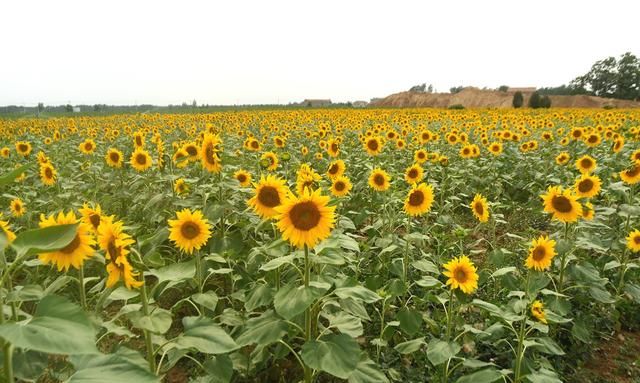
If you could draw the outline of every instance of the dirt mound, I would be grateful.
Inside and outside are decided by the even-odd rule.
[[[469,87],[457,93],[432,93],[404,92],[393,94],[369,105],[373,107],[420,107],[445,108],[455,105],[461,105],[467,108],[511,108],[514,92],[510,91],[505,92],[490,90],[482,90],[477,88]],[[640,107],[640,102],[625,100],[612,99],[583,95],[574,96],[550,96],[552,107],[573,108],[601,108],[608,106],[619,108],[635,108]],[[531,93],[524,93],[524,105],[527,105]]]

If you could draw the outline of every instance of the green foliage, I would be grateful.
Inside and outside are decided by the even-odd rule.
[[[524,97],[521,91],[516,91],[514,94],[512,101],[512,106],[515,108],[519,108],[523,106],[524,101]]]

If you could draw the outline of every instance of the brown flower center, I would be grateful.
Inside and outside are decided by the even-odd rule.
[[[48,168],[45,168],[45,178],[50,179],[54,178],[53,177],[53,172],[51,168],[50,167],[46,167]]]
[[[419,206],[424,202],[425,198],[423,192],[419,190],[415,190],[410,194],[409,199],[409,204],[412,206]]]
[[[373,139],[372,139],[367,142],[367,147],[372,151],[377,151],[379,146],[377,140]]]
[[[195,223],[191,221],[186,221],[188,222],[183,223],[181,227],[181,232],[182,236],[189,240],[196,238],[200,233],[200,227]]]
[[[80,246],[81,242],[79,235],[76,234],[76,235],[72,241],[62,249],[59,251],[67,255],[71,254]]]
[[[474,206],[474,209],[479,216],[483,215],[484,211],[484,207],[482,203],[480,202],[476,202]]]
[[[246,181],[247,177],[245,174],[238,174],[237,179],[240,183],[244,183]]]
[[[344,190],[346,186],[343,181],[339,181],[335,183],[334,187],[336,191],[340,192]]]
[[[89,219],[93,227],[97,229],[100,224],[101,218],[99,214],[96,214],[94,213],[89,216]]]
[[[464,283],[466,282],[468,278],[467,274],[463,268],[459,267],[455,269],[453,273],[454,278],[459,282],[457,283]]]
[[[630,177],[634,177],[640,173],[640,168],[639,166],[635,166],[631,169],[626,171],[626,175]]]
[[[408,171],[408,176],[410,179],[414,179],[418,177],[418,170],[414,168],[413,168]]]
[[[593,163],[591,160],[591,159],[586,158],[581,160],[581,164],[582,168],[586,169],[590,169],[592,167]]]
[[[263,186],[260,190],[258,194],[258,199],[262,205],[272,208],[281,205],[280,197],[275,187],[269,186]]]
[[[546,249],[542,246],[538,246],[533,250],[532,255],[533,259],[537,262],[538,262],[542,261],[545,257],[546,253]]]
[[[337,174],[339,169],[339,166],[336,164],[332,164],[329,169],[329,173],[333,175]]]
[[[141,153],[136,155],[136,162],[140,165],[145,165],[147,161],[147,159],[145,155]]]
[[[374,183],[379,186],[383,186],[385,183],[385,177],[381,174],[376,174],[374,177]]]
[[[109,155],[110,160],[115,163],[118,163],[120,159],[120,157],[118,153],[116,152],[111,152]]]
[[[560,195],[558,196],[554,196],[552,199],[551,203],[554,210],[558,211],[561,213],[568,213],[572,211],[573,209],[571,202],[567,197]]]
[[[583,179],[578,185],[578,190],[582,193],[586,193],[592,190],[594,186],[594,184],[592,180],[590,179]]]
[[[320,212],[316,204],[310,201],[297,203],[289,212],[289,217],[292,223],[297,229],[305,231],[309,231],[317,226],[320,220],[321,216]]]

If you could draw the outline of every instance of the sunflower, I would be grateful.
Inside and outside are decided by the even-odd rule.
[[[590,202],[586,202],[583,207],[583,213],[582,218],[588,221],[589,221],[593,220],[595,213],[593,206]]]
[[[275,136],[273,139],[275,146],[279,148],[284,148],[286,143],[286,141],[283,137],[279,136]]]
[[[546,194],[542,194],[541,197],[544,203],[544,211],[548,213],[552,213],[554,218],[563,222],[575,222],[582,214],[582,205],[577,201],[577,197],[568,189],[564,190],[558,186],[550,186],[548,189]]]
[[[118,281],[122,280],[127,288],[128,289],[137,288],[141,287],[144,283],[143,281],[139,281],[135,279],[140,273],[134,271],[126,256],[120,256],[114,261],[107,263],[106,269],[108,273],[108,277],[106,283],[107,288],[113,287]]]
[[[451,261],[443,265],[445,269],[443,273],[448,279],[445,285],[450,285],[452,289],[458,288],[466,294],[470,294],[477,289],[478,275],[476,271],[476,268],[467,256],[462,255],[462,256],[453,258]]]
[[[129,253],[128,247],[135,242],[129,235],[125,233],[123,229],[124,225],[122,221],[114,221],[113,216],[104,216],[97,230],[97,241],[99,248],[105,252],[105,258],[113,263],[119,256],[127,256]]]
[[[218,135],[208,134],[210,133],[205,133],[203,141],[200,149],[201,159],[201,163],[204,168],[208,171],[212,173],[217,173],[221,171],[222,167],[221,161],[218,154],[221,150],[222,143]],[[191,157],[191,155],[187,150],[187,154],[188,152]]]
[[[96,146],[95,142],[91,139],[86,139],[86,140],[79,144],[79,149],[82,153],[86,154],[90,154],[94,152],[96,148]]]
[[[640,182],[640,164],[635,164],[629,169],[624,170],[619,173],[620,178],[626,183],[632,185],[636,184],[636,183]]]
[[[470,206],[474,216],[481,222],[487,222],[489,218],[489,208],[488,203],[485,197],[480,194],[476,194]]]
[[[286,185],[285,181],[270,174],[269,176],[261,178],[258,184],[254,184],[255,188],[255,195],[248,200],[248,204],[252,207],[257,214],[264,219],[274,217],[277,213],[275,209],[283,203],[290,193],[290,192]]]
[[[404,177],[407,183],[412,184],[420,182],[423,178],[424,174],[424,171],[422,167],[417,163],[412,165],[405,170]]]
[[[64,270],[66,271],[72,266],[77,269],[81,268],[85,260],[89,259],[93,255],[94,251],[92,247],[95,243],[91,231],[91,227],[78,219],[72,210],[66,214],[62,212],[58,213],[57,217],[53,214],[46,218],[42,214],[39,225],[42,228],[68,224],[78,224],[76,234],[73,240],[63,248],[54,252],[40,253],[38,256],[41,262],[57,266],[58,271]]]
[[[319,242],[325,239],[330,235],[335,223],[335,207],[328,205],[329,197],[321,195],[320,189],[311,193],[307,191],[301,196],[288,198],[283,204],[275,208],[276,212],[277,227],[281,232],[284,240],[288,241],[293,245],[299,248],[306,246],[312,248]]]
[[[44,152],[40,151],[37,155],[37,160],[40,166],[50,162],[50,160],[46,155]]]
[[[27,156],[31,153],[32,149],[32,147],[30,143],[25,141],[17,141],[15,145],[17,153],[21,155],[26,157]]]
[[[503,148],[502,143],[498,142],[494,142],[489,145],[489,149],[490,153],[496,156],[500,155],[503,151]]]
[[[334,139],[330,139],[327,144],[327,152],[330,156],[334,158],[338,156],[340,151],[339,144],[338,140]]]
[[[601,181],[598,176],[586,174],[582,174],[582,176],[576,180],[574,187],[576,193],[579,197],[588,198],[592,198],[600,192],[601,186]]]
[[[640,149],[636,149],[630,156],[632,161],[637,164],[640,164]],[[8,157],[8,153],[7,151],[7,155]],[[4,151],[4,148],[3,149]]]
[[[105,154],[105,159],[108,165],[109,166],[115,168],[121,168],[123,163],[123,153],[117,149],[115,148],[109,148],[106,155]]]
[[[4,221],[0,219],[0,231],[6,236],[9,243],[13,242],[13,241],[16,237],[15,233],[12,231],[9,225],[8,221]],[[2,213],[0,213],[0,218],[2,218]]]
[[[174,192],[178,195],[183,195],[188,194],[189,190],[190,190],[189,186],[183,178],[178,178],[174,183],[174,187],[173,185]]]
[[[380,137],[376,136],[374,137],[370,137],[366,138],[364,143],[364,147],[367,153],[372,156],[376,156],[380,154],[381,153],[383,149],[383,145],[382,140]]]
[[[211,236],[211,227],[206,218],[204,218],[200,209],[193,212],[188,209],[184,209],[176,213],[178,219],[172,219],[168,220],[170,231],[169,239],[174,242],[179,249],[191,255],[194,250],[198,250],[208,241]]]
[[[11,212],[14,217],[18,217],[23,216],[26,211],[26,207],[25,209],[24,202],[19,198],[14,198],[10,203],[10,210]]]
[[[148,169],[152,166],[152,159],[148,152],[141,148],[137,148],[132,154],[130,158],[130,164],[133,168],[139,172],[142,172]]]
[[[82,221],[84,222],[92,228],[94,232],[97,232],[99,226],[103,217],[101,208],[99,204],[96,204],[92,207],[85,203],[84,203],[82,208],[78,209],[82,217]]]
[[[368,183],[370,187],[377,191],[385,191],[389,189],[390,185],[390,177],[387,172],[379,168],[375,168],[370,174],[368,179]]]
[[[264,162],[264,166],[268,171],[272,171],[276,170],[279,164],[279,162],[276,154],[272,152],[266,152],[261,155],[261,165],[263,160]]]
[[[545,315],[544,308],[544,306],[542,302],[538,300],[536,300],[532,303],[531,308],[531,312],[534,317],[539,321],[546,324],[547,322]]]
[[[611,148],[614,153],[619,153],[622,149],[624,145],[625,141],[623,137],[621,135],[619,138],[615,139],[612,145],[612,148]]]
[[[182,149],[188,154],[188,158],[189,162],[194,162],[198,161],[200,154],[200,150],[196,144],[195,142],[188,142],[182,146]]]
[[[579,171],[584,174],[585,173],[590,173],[595,169],[597,165],[596,160],[592,157],[588,155],[585,155],[581,157],[576,161],[576,166]]]
[[[251,174],[243,169],[239,169],[241,170],[236,171],[233,176],[239,182],[240,186],[245,187],[249,186],[251,183]]]
[[[628,236],[626,237],[627,243],[627,248],[633,252],[637,252],[640,251],[640,230],[635,229],[634,231],[630,232]]]
[[[418,185],[414,185],[406,197],[404,204],[404,211],[411,216],[418,216],[430,211],[434,198],[432,185],[425,185],[423,182]]]
[[[424,149],[420,149],[414,152],[414,161],[418,163],[419,164],[421,164],[427,161],[428,157],[428,153]]]
[[[601,138],[599,134],[595,133],[591,133],[585,137],[584,141],[586,145],[592,148],[598,146],[601,142]]]
[[[50,186],[54,185],[56,181],[57,176],[57,172],[53,166],[52,164],[48,163],[45,164],[40,166],[40,176],[41,180],[45,185]]]
[[[569,162],[570,156],[568,152],[567,152],[562,152],[556,156],[555,161],[558,165],[564,165]]]
[[[189,162],[189,156],[187,152],[183,149],[178,149],[174,154],[172,158],[172,160],[176,165],[177,168],[182,168],[186,167]]]
[[[336,160],[332,162],[331,162],[328,168],[327,173],[328,177],[331,179],[335,179],[343,175],[345,171],[346,167],[346,166],[343,160]]]
[[[10,149],[7,147],[2,147],[4,148],[0,149],[0,156],[2,156],[4,158],[8,158],[10,154]]]
[[[145,136],[143,132],[136,132],[133,137],[134,147],[137,148],[143,148],[145,143]]]
[[[541,236],[536,240],[532,241],[531,247],[529,249],[529,255],[525,262],[525,266],[530,269],[534,269],[538,271],[543,271],[549,269],[553,258],[556,254],[555,248],[556,242],[550,239],[546,236]]]
[[[332,194],[337,197],[341,197],[345,196],[349,193],[352,188],[352,185],[348,177],[343,176],[339,176],[334,179],[332,183],[331,190]]]

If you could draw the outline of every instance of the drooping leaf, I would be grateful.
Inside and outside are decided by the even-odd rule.
[[[351,337],[345,334],[332,334],[317,340],[312,340],[307,342],[302,346],[301,355],[303,361],[311,368],[325,372],[342,379],[347,379],[357,367],[360,360],[361,351],[356,341]]]

